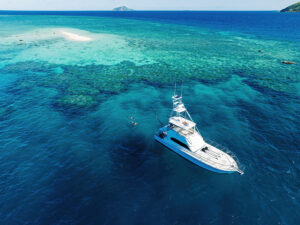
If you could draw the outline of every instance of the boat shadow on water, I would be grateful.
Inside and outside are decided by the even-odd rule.
[[[159,158],[160,152],[153,149],[153,143],[149,144],[149,143],[145,137],[141,135],[134,134],[132,135],[127,135],[118,140],[114,141],[112,145],[110,153],[109,151],[110,158],[114,164],[114,168],[118,168],[120,171],[120,173],[129,173],[134,174],[139,173],[139,170],[147,170],[151,168],[146,165],[152,162]]]

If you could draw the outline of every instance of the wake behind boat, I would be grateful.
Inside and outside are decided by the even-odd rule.
[[[196,123],[192,119],[190,115],[184,105],[182,101],[182,96],[174,94],[172,98],[173,102],[173,109],[171,115],[169,119],[169,124],[159,129],[157,133],[154,136],[155,140],[159,142],[176,153],[195,164],[211,171],[219,173],[230,173],[237,172],[243,175],[243,171],[240,170],[236,162],[233,157],[214,146],[206,142],[201,135],[196,126]]]

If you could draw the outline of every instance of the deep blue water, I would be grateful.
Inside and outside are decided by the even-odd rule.
[[[232,31],[243,32],[254,35],[258,37],[279,38],[290,39],[300,41],[300,36],[299,31],[300,15],[296,13],[282,13],[274,11],[214,11],[129,11],[125,12],[109,11],[0,11],[0,15],[52,15],[75,16],[94,16],[101,17],[124,18],[155,21],[189,25]]]
[[[0,11],[0,68],[0,225],[31,224],[239,224],[247,225],[258,224],[298,224],[300,220],[300,87],[300,14],[271,12],[100,12],[36,12]],[[245,174],[216,174],[191,164],[154,141],[153,135],[160,125],[156,118],[156,113],[161,121],[167,122],[171,107],[171,99],[174,81],[183,81],[184,101],[203,136],[227,147],[238,159]],[[62,30],[93,38],[91,42],[75,42],[58,33]],[[294,65],[283,65],[282,60],[296,61]],[[132,115],[139,126],[131,126],[130,119]]]

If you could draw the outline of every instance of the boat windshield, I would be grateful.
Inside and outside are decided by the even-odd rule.
[[[175,138],[172,137],[171,140],[174,142],[187,149],[190,150],[188,146]]]

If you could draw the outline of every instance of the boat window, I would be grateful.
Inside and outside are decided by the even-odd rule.
[[[171,140],[185,148],[189,150],[190,150],[188,146],[180,141],[172,137]]]

